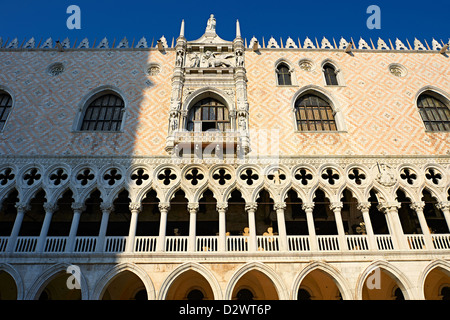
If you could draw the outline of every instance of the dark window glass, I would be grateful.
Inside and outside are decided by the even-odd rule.
[[[330,64],[326,64],[323,68],[326,81],[326,84],[329,85],[338,85],[337,76],[337,74],[335,68]]]
[[[2,131],[4,127],[12,106],[12,99],[10,95],[5,92],[0,91],[0,131]]]
[[[297,126],[299,131],[337,131],[337,128],[331,105],[323,99],[315,95],[308,94],[301,97],[297,100],[295,105],[296,111]]]
[[[190,109],[188,115],[187,130],[190,131],[198,130],[205,131],[212,130],[225,131],[230,129],[230,124],[228,108],[223,104],[216,100],[212,98],[207,98],[198,102],[192,107]]]
[[[430,95],[426,94],[422,94],[418,99],[418,103],[419,113],[425,125],[427,131],[450,131],[450,111],[447,105],[440,100]]]
[[[124,108],[124,103],[121,98],[113,94],[106,94],[94,100],[88,107],[85,112],[82,124],[80,130],[83,131],[120,131]]]
[[[291,73],[288,66],[284,64],[280,64],[277,68],[278,85],[292,85],[291,77]]]

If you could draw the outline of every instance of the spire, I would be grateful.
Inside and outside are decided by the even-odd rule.
[[[238,19],[236,22],[236,38],[241,38],[241,33],[239,21]]]
[[[180,37],[183,37],[184,38],[185,29],[185,25],[184,20],[183,18],[181,25],[180,32]]]

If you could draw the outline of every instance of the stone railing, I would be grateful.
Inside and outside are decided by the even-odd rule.
[[[128,246],[128,236],[107,236],[102,241],[97,237],[93,236],[89,237],[76,237],[73,246],[69,248],[69,237],[47,237],[42,252],[47,253],[126,253],[144,253],[157,252],[159,236],[135,236],[133,246]],[[396,251],[391,235],[375,235],[376,248],[370,249],[368,235],[346,235],[343,244],[337,235],[319,235],[315,237],[316,245],[312,246],[312,239],[308,236],[302,236],[287,235],[287,252],[310,252],[314,251],[323,252],[346,251],[350,252],[361,251]],[[171,236],[165,238],[164,252],[169,253],[192,252],[219,252],[219,236],[195,236],[195,246],[190,249],[188,236]],[[432,234],[432,248],[426,248],[423,234],[405,235],[408,246],[406,250],[418,251],[433,250],[450,250],[450,234]],[[244,252],[251,252],[251,238],[247,236],[227,236],[225,252],[239,253]],[[256,252],[281,252],[280,236],[256,236]],[[38,252],[37,246],[39,237],[31,236],[27,237],[18,237],[13,248],[13,253],[29,253]],[[7,252],[9,237],[0,237],[0,254]]]

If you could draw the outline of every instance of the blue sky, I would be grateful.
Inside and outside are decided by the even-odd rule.
[[[337,41],[342,36],[348,40],[352,37],[356,41],[361,36],[368,41],[370,37],[374,42],[380,37],[385,40],[398,38],[402,40],[426,39],[430,44],[433,37],[448,43],[450,35],[449,13],[450,1],[446,0],[408,1],[383,0],[317,1],[259,1],[213,0],[207,1],[129,0],[125,1],[109,0],[49,0],[43,1],[21,0],[10,1],[2,0],[0,15],[0,36],[3,40],[17,38],[21,41],[33,37],[38,40],[51,37],[55,40],[68,37],[72,42],[76,39],[80,41],[87,36],[92,44],[92,40],[107,37],[111,45],[114,38],[119,41],[125,36],[131,42],[134,37],[137,41],[144,35],[150,43],[152,38],[158,39],[163,35],[170,41],[178,36],[182,18],[186,23],[186,39],[195,40],[203,34],[209,14],[214,13],[217,20],[217,32],[223,39],[232,40],[235,36],[235,20],[239,19],[243,36],[249,40],[253,36],[267,40],[272,36],[277,39],[290,37],[304,41],[306,36],[320,40],[324,36]],[[66,21],[69,16],[66,12],[68,6],[74,4],[81,8],[81,30],[69,30],[66,26]],[[365,24],[370,15],[365,12],[370,5],[378,5],[381,10],[381,30],[369,30]]]

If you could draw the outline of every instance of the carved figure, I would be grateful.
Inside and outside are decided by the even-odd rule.
[[[178,120],[176,116],[174,115],[173,114],[170,118],[170,125],[171,131],[173,131],[177,130],[178,126]]]
[[[176,65],[177,67],[181,67],[183,64],[183,56],[182,52],[178,52],[177,55],[176,61]]]
[[[225,55],[221,57],[216,57],[216,54],[210,51],[206,51],[203,57],[207,61],[208,67],[232,67],[232,66],[231,62],[226,59],[231,58],[235,56],[231,54]]]
[[[199,67],[200,63],[200,59],[197,53],[194,53],[191,57],[190,59],[191,63],[190,67],[192,68]]]
[[[210,17],[207,22],[206,32],[210,31],[215,32],[216,28],[216,19],[215,19],[213,14],[211,14]]]
[[[384,186],[388,187],[394,185],[396,181],[395,177],[390,167],[385,164],[378,165],[377,163],[378,167],[379,173],[377,174],[376,179],[378,182]]]

